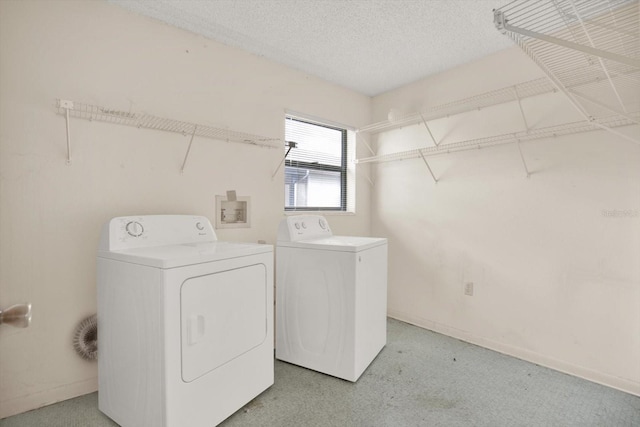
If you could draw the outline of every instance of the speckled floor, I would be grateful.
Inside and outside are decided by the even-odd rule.
[[[390,319],[388,323],[388,344],[355,384],[282,362],[276,361],[274,385],[221,424],[225,427],[314,426],[404,427],[409,426],[562,426],[599,427],[640,426],[640,397],[635,396],[564,374]],[[1,420],[1,427],[80,427],[100,427],[117,425],[97,410],[97,392]]]

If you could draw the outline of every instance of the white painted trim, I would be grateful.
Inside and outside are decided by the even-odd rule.
[[[640,383],[599,372],[561,360],[546,356],[530,350],[481,337],[459,329],[417,316],[394,310],[388,310],[388,317],[401,321],[473,344],[510,356],[580,378],[638,396],[640,396]]]
[[[0,401],[0,419],[15,415],[62,401],[97,391],[98,389],[98,378],[96,377],[81,381],[45,390],[35,393],[6,400]]]

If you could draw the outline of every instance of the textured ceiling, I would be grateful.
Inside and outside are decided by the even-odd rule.
[[[513,45],[509,40],[494,28],[492,10],[506,4],[507,0],[200,0],[107,0],[117,5],[228,45],[236,47],[368,95],[373,96],[430,75],[438,73]]]

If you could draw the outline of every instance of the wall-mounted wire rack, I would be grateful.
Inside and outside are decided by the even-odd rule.
[[[534,128],[518,132],[456,142],[386,154],[355,160],[359,164],[376,162],[376,163],[418,158],[467,150],[477,149],[504,144],[531,141],[550,138],[578,133],[600,130],[595,124],[584,121],[580,121],[542,128]],[[604,124],[612,128],[635,124],[631,120],[614,116],[601,119]],[[635,120],[640,119],[640,114],[634,112]]]
[[[585,118],[596,126],[610,130],[604,119],[614,115],[639,123],[634,113],[640,111],[640,0],[516,0],[494,11],[494,23],[499,30],[509,37],[541,68],[558,89],[562,91],[573,105]]]
[[[500,104],[517,101],[525,123],[526,119],[522,108],[521,99],[558,91],[547,78],[541,78],[518,84],[498,89],[463,99],[440,105],[416,112],[401,115],[390,120],[375,123],[358,129],[356,135],[374,134],[406,126],[422,123],[427,130],[434,146],[383,155],[377,155],[366,141],[362,140],[373,156],[354,160],[356,164],[382,162],[421,157],[435,182],[439,182],[426,159],[427,155],[446,153],[501,143],[518,141],[512,138],[513,134],[503,135],[479,140],[463,141],[451,144],[440,144],[433,135],[428,122],[440,118],[493,106]],[[526,170],[526,163],[520,149],[521,157]],[[369,182],[373,185],[373,181],[367,177]]]
[[[543,71],[547,77],[499,89],[416,112],[401,115],[390,120],[375,123],[358,129],[359,134],[366,133],[373,134],[422,122],[427,129],[434,145],[400,152],[378,155],[367,145],[373,156],[355,160],[360,164],[422,158],[435,182],[438,182],[425,157],[516,142],[528,177],[529,173],[519,142],[536,140],[602,129],[607,130],[623,138],[639,143],[638,136],[620,132],[615,128],[640,124],[640,0],[516,0],[494,11],[494,22],[497,28],[512,39]],[[524,131],[444,144],[435,141],[427,121],[513,101],[517,101],[525,126]],[[522,98],[558,91],[562,92],[586,120],[543,128],[529,128],[521,103]]]
[[[358,159],[354,162],[361,164],[366,163],[385,162],[460,151],[522,141],[529,141],[554,136],[563,135],[601,129],[604,125],[610,130],[621,126],[637,124],[639,115],[633,113],[624,116],[610,115],[596,124],[592,121],[572,123],[540,129],[529,129],[527,124],[525,130],[519,133],[508,133],[489,137],[442,144],[435,140],[430,130],[428,122],[440,118],[510,102],[517,102],[525,124],[527,123],[522,106],[521,101],[525,98],[558,91],[548,78],[544,77],[515,85],[502,88],[437,106],[417,112],[409,113],[392,120],[378,122],[358,129],[359,133],[375,134],[401,127],[422,123],[427,129],[434,145],[427,147],[382,155],[377,155],[371,150],[373,156]],[[574,82],[568,89],[576,90],[593,82],[587,80]]]
[[[56,103],[57,113],[66,117],[67,135],[67,162],[71,162],[70,126],[69,121],[70,117],[136,127],[140,128],[158,130],[187,135],[191,137],[181,169],[183,173],[190,152],[194,137],[197,136],[222,141],[246,144],[270,148],[282,148],[284,141],[276,138],[270,138],[257,135],[183,121],[164,118],[142,113],[127,112],[104,107],[66,100],[58,99]]]
[[[387,120],[371,124],[358,129],[357,132],[373,134],[440,118],[514,101],[519,99],[547,93],[557,90],[554,85],[545,77],[512,86],[505,87],[470,97],[439,105],[416,112],[401,114],[391,120]]]

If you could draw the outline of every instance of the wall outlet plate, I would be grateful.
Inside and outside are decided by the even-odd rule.
[[[472,282],[466,282],[464,286],[464,294],[468,296],[473,296],[474,292],[474,283]]]

